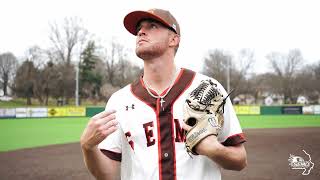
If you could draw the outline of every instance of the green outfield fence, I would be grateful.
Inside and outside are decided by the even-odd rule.
[[[282,114],[282,106],[262,106],[260,107],[261,111],[261,114],[266,114],[264,115],[271,114],[275,115],[278,114]]]
[[[87,107],[86,110],[86,115],[87,117],[91,117],[98,113],[102,112],[105,108],[103,107]]]
[[[20,107],[18,108],[0,108],[0,118],[4,119],[5,118],[22,118],[57,117],[91,117],[98,113],[103,111],[105,107]],[[261,106],[239,105],[235,105],[234,107],[236,114],[241,115],[278,115],[285,114],[283,115],[294,114],[316,114],[320,115],[320,105],[315,105],[301,106],[297,105],[275,106]]]

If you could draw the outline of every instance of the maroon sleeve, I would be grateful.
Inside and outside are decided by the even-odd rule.
[[[221,143],[225,146],[233,146],[238,145],[242,143],[246,142],[246,140],[243,133],[239,133],[241,134],[236,134],[229,137],[223,142]]]
[[[113,160],[121,162],[122,158],[122,154],[120,153],[118,153],[111,151],[103,149],[99,150],[106,156]]]

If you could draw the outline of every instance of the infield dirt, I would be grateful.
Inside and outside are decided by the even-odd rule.
[[[294,180],[315,180],[320,178],[320,128],[288,128],[284,129],[244,129],[247,141],[245,145],[248,157],[248,166],[240,172],[224,170],[222,172],[222,179],[225,180],[283,180],[287,179]],[[79,143],[71,143],[73,144],[55,145],[38,148],[26,149],[0,153],[0,179],[3,180],[93,180],[94,178],[89,174],[84,165]],[[290,154],[300,156],[306,161],[310,158],[301,150],[305,150],[311,157],[311,161],[315,164],[309,175],[302,175],[303,170],[297,170],[291,169],[288,161]]]

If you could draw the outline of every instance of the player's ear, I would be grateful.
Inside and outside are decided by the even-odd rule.
[[[169,36],[170,36],[169,42],[169,46],[171,47],[175,47],[179,46],[180,40],[180,36],[177,34],[173,32],[171,32]]]

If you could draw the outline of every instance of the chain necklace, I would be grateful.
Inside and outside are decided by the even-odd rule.
[[[155,95],[149,90],[151,89],[149,85],[143,80],[143,77],[142,80],[145,85],[147,91],[149,95],[156,99],[160,99],[160,107],[162,107],[164,111],[163,103],[165,103],[164,97],[165,99],[165,97],[169,92],[173,86],[174,82],[176,77],[177,71],[176,72],[173,79],[172,78],[172,82],[171,82],[169,87],[164,95]]]

